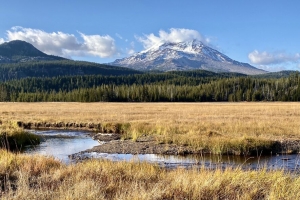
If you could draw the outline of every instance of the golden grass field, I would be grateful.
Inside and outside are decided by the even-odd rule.
[[[300,137],[300,103],[0,103],[0,120],[5,121],[16,121],[37,122],[41,121],[52,122],[71,122],[116,123],[149,124],[152,126],[160,125],[164,127],[174,126],[193,130],[194,126],[204,127],[216,131],[221,134],[250,134],[281,137]]]
[[[169,170],[160,168],[152,164],[127,162],[116,162],[101,160],[92,160],[67,166],[52,158],[37,155],[32,156],[0,150],[0,173],[1,199],[300,199],[300,179],[298,175],[286,173],[282,171],[269,171],[263,168],[255,171],[236,169],[217,170],[201,169],[187,170],[183,169]],[[214,148],[218,148],[226,143],[230,143],[247,138],[258,138],[264,141],[289,139],[294,140],[300,139],[300,103],[0,103],[0,119],[3,127],[18,121],[29,122],[68,122],[114,124],[129,124],[128,133],[132,139],[143,134],[151,134],[157,136],[159,141],[163,141],[198,146],[206,142]]]
[[[135,140],[142,135],[156,135],[158,142],[169,143],[192,146],[196,149],[208,148],[212,152],[217,153],[221,153],[232,147],[252,145],[265,146],[269,145],[269,141],[300,140],[300,103],[284,103],[260,102],[258,103],[0,103],[0,120],[5,121],[40,122],[47,122],[52,123],[56,122],[99,123],[105,126],[113,124],[127,124],[125,132],[124,138],[131,138]],[[250,140],[252,143],[248,144]]]

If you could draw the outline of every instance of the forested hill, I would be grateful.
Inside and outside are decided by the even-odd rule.
[[[32,61],[30,62],[18,63],[0,64],[0,81],[6,81],[14,79],[19,79],[29,77],[56,77],[60,76],[81,75],[121,75],[136,74],[140,74],[141,72],[127,68],[111,66],[107,65],[89,62],[80,61],[64,60],[57,60],[55,61]]]
[[[202,71],[193,71],[189,72],[178,72],[156,73],[139,74],[119,76],[104,76],[100,75],[80,76],[70,76],[47,78],[28,78],[20,80],[13,80],[0,84],[0,101],[16,101],[27,102],[58,101],[97,102],[101,101],[126,102],[205,102],[228,101],[300,101],[300,76],[298,72],[292,73],[287,77],[277,78],[252,77],[239,74],[214,74],[210,72]]]
[[[66,60],[68,59],[64,58],[58,56],[48,55],[37,49],[31,44],[27,42],[19,40],[13,40],[15,41],[6,42],[2,44],[0,44],[0,63],[18,63],[34,61],[38,61],[43,60],[43,61],[50,60]]]
[[[273,72],[266,73],[264,74],[254,75],[251,77],[260,78],[286,78],[292,75],[293,74],[299,73],[298,71],[290,70],[283,70],[285,71]]]
[[[6,81],[14,79],[19,79],[29,77],[56,77],[60,76],[81,75],[122,75],[135,74],[142,73],[135,70],[121,67],[118,67],[95,63],[79,61],[75,61],[60,57],[46,54],[41,51],[37,49],[31,44],[27,42],[19,40],[13,40],[15,41],[6,42],[0,45],[0,81]]]

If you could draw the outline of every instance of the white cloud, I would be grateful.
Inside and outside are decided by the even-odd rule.
[[[86,35],[82,33],[80,33],[81,37],[84,39],[84,43],[82,46],[82,50],[84,50],[85,54],[90,55],[102,57],[109,57],[116,54],[117,53],[117,49],[113,38],[108,35],[103,36],[97,35]]]
[[[77,40],[75,36],[71,34],[67,34],[60,32],[58,32],[48,33],[41,30],[28,28],[18,27],[13,27],[12,29],[7,31],[7,37],[9,41],[14,40],[21,40],[26,41],[30,43],[40,50],[46,53],[56,55],[62,55],[63,53],[63,49],[76,49],[80,48],[80,45]]]
[[[6,41],[2,38],[0,38],[0,44],[4,43]]]
[[[199,33],[198,31],[190,29],[170,28],[169,32],[163,31],[165,30],[160,30],[157,36],[152,33],[147,35],[145,33],[143,37],[136,36],[136,39],[143,44],[144,48],[147,49],[157,45],[159,45],[166,42],[173,42],[175,43],[180,42],[184,42],[189,40],[196,39],[201,41],[206,44],[210,42],[209,38],[206,38]]]
[[[19,27],[13,27],[7,31],[7,37],[8,41],[15,40],[21,40],[26,41],[30,43],[40,50],[48,54],[56,55],[65,57],[80,56],[97,56],[102,58],[106,57],[110,57],[117,54],[117,48],[115,44],[114,39],[108,35],[103,36],[99,35],[86,35],[80,32],[80,35],[84,42],[79,42],[75,35],[61,32],[55,32],[49,33],[42,30],[36,29],[27,28]]]
[[[300,59],[300,54],[298,53],[294,55],[290,55],[283,53],[269,53],[265,51],[264,52],[260,52],[256,50],[254,50],[254,51],[248,54],[248,57],[251,62],[251,63],[255,64],[266,65],[273,64],[277,64],[291,62],[298,62]]]

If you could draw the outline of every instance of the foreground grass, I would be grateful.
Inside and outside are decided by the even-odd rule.
[[[204,169],[192,170],[188,170],[180,169],[169,171],[147,163],[120,162],[116,162],[101,160],[92,160],[72,165],[67,166],[52,158],[40,156],[31,156],[19,154],[15,154],[2,150],[0,152],[0,179],[2,193],[0,195],[2,199],[300,199],[300,178],[280,171],[269,171],[264,170],[254,171],[243,171],[239,169],[216,170],[212,171]]]
[[[256,151],[259,155],[262,150],[267,151],[271,151],[275,141],[296,140],[300,140],[300,103],[271,103],[266,103],[0,103],[0,120],[5,121],[17,121],[37,123],[68,123],[99,124],[102,126],[96,131],[119,132],[123,134],[123,139],[129,139],[136,140],[142,136],[149,135],[154,135],[158,143],[170,143],[192,147],[196,150],[207,150],[213,153],[228,153],[239,154]]]

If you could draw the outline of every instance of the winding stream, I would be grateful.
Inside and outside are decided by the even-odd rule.
[[[117,161],[125,160],[126,161],[145,161],[157,164],[164,167],[170,168],[185,167],[183,168],[202,167],[209,168],[211,169],[233,167],[240,167],[244,169],[253,169],[253,170],[265,167],[268,169],[282,169],[293,172],[300,172],[300,155],[296,154],[290,155],[272,155],[268,156],[252,157],[217,155],[212,155],[208,154],[202,155],[192,155],[184,156],[174,155],[170,156],[151,154],[138,155],[126,154],[118,154],[98,153],[94,152],[90,153],[82,153],[80,152],[101,144],[99,142],[92,139],[88,134],[88,132],[82,131],[47,130],[43,131],[36,131],[30,130],[34,133],[42,136],[43,140],[40,145],[26,148],[25,153],[32,154],[39,154],[53,156],[65,163],[69,164],[78,160],[89,158],[102,158]],[[72,159],[68,156],[73,154]]]

